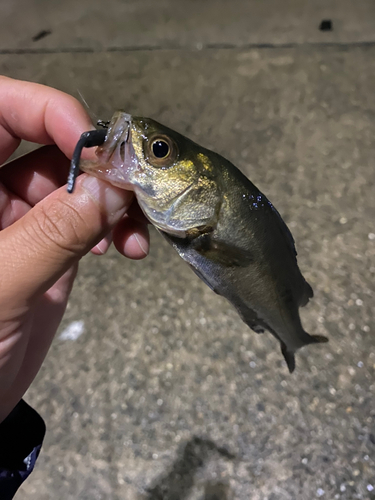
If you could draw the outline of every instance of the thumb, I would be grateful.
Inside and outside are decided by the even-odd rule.
[[[79,177],[73,194],[68,194],[65,187],[58,189],[38,203],[23,217],[0,233],[0,256],[2,263],[2,270],[0,291],[2,306],[13,308],[14,306],[21,307],[41,295],[75,263],[104,237],[124,215],[133,200],[133,193],[112,186],[105,182],[94,177],[84,174]]]

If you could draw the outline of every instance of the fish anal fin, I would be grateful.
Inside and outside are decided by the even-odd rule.
[[[191,245],[195,250],[203,255],[207,258],[226,267],[236,266],[237,267],[245,267],[250,264],[253,260],[249,252],[225,241],[214,239],[210,233],[206,233],[198,236],[191,241]]]

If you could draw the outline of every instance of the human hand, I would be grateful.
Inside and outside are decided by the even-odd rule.
[[[92,128],[91,122],[80,104],[74,98],[56,90],[40,85],[0,77],[0,165],[13,153],[22,139],[42,144],[56,144],[39,149],[0,168],[0,422],[12,411],[31,383],[41,366],[65,310],[80,258],[92,249],[93,253],[102,254],[109,248],[111,230],[117,250],[128,257],[138,259],[147,256],[149,242],[146,221],[137,215],[137,210],[132,204],[134,194],[109,185],[105,182],[84,174],[79,177],[73,194],[68,194],[65,186],[70,159],[81,133]],[[88,158],[94,153],[87,150],[83,154]]]

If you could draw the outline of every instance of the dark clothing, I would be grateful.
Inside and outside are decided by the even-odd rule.
[[[29,476],[33,469],[41,448],[45,433],[46,428],[43,420],[36,411],[29,406],[25,401],[21,400],[11,413],[0,425],[0,500],[9,500],[13,498],[16,492],[24,480]]]

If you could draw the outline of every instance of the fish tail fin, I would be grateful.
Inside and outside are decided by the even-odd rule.
[[[295,356],[293,351],[289,351],[285,343],[281,342],[281,351],[282,353],[290,373],[292,373],[295,369],[296,364],[295,363]],[[317,343],[326,343],[330,340],[327,337],[319,335],[310,335],[305,332],[307,337],[305,340],[304,345],[307,345]]]
[[[327,337],[320,335],[309,335],[306,345],[308,344],[321,343],[325,343],[329,342],[329,339]]]
[[[295,369],[296,364],[295,363],[295,357],[294,352],[290,351],[289,352],[285,343],[281,342],[281,350],[289,371],[289,373],[293,373]]]

